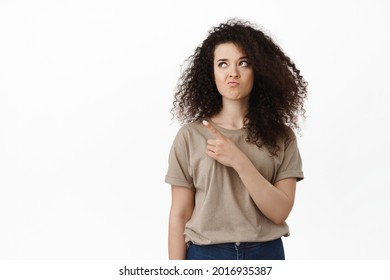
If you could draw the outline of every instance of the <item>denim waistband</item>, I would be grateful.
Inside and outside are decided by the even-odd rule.
[[[266,243],[272,242],[282,239],[280,238],[277,239],[268,241],[256,242],[237,242],[219,243],[203,245],[199,245],[191,242],[188,242],[199,246],[212,246],[229,247],[248,248],[249,248],[262,245]]]

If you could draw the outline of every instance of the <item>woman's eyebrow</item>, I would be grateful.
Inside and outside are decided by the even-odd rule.
[[[223,62],[227,61],[230,59],[222,58],[220,59],[218,59],[217,62],[221,62],[219,61]],[[241,57],[237,60],[248,59],[248,57],[244,56],[242,57]]]

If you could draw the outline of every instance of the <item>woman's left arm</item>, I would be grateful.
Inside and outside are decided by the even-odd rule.
[[[244,153],[242,159],[238,160],[237,164],[234,168],[237,172],[250,195],[257,206],[266,217],[277,224],[283,223],[287,218],[293,206],[295,198],[296,182],[296,178],[288,178],[278,181],[273,185],[265,179]]]
[[[245,154],[228,138],[223,135],[214,127],[208,122],[203,123],[216,138],[207,141],[207,154],[219,162],[236,170],[252,199],[263,214],[272,221],[277,224],[282,224],[287,218],[293,206],[295,198],[296,182],[296,178],[288,178],[278,181],[273,185],[264,178]]]

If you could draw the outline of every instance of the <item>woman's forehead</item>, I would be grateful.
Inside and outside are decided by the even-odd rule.
[[[214,57],[222,57],[237,56],[241,57],[246,56],[246,55],[241,46],[235,43],[231,42],[226,42],[228,43],[224,43],[217,45],[214,51]]]

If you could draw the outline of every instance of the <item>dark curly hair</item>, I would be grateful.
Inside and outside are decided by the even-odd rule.
[[[208,37],[202,43],[186,61],[186,66],[178,83],[171,112],[182,124],[189,123],[202,119],[211,117],[220,112],[222,108],[222,96],[218,91],[214,81],[213,62],[216,45],[231,42],[242,48],[252,66],[254,74],[254,82],[249,101],[249,108],[244,120],[244,126],[248,132],[247,141],[261,147],[265,145],[272,155],[276,155],[279,148],[277,141],[279,137],[289,137],[287,126],[293,129],[299,128],[298,121],[299,114],[304,117],[305,111],[303,107],[304,100],[307,96],[307,84],[292,60],[275,44],[271,38],[251,23],[235,19],[231,19],[209,31]]]

